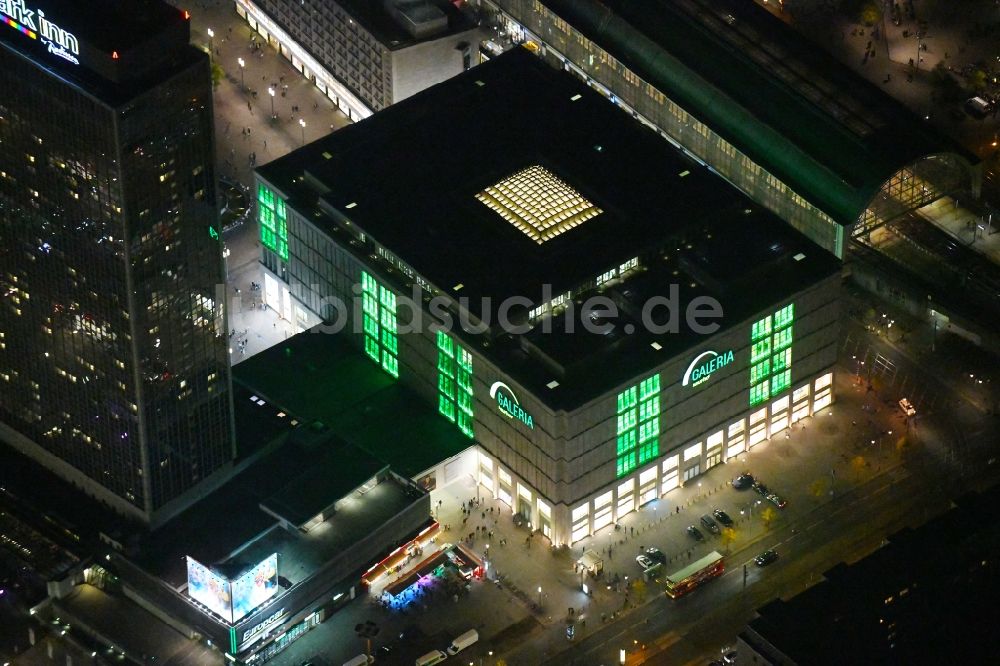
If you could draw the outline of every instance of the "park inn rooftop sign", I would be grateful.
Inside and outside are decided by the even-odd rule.
[[[715,371],[732,363],[734,359],[734,352],[730,350],[721,353],[713,351],[707,351],[700,354],[689,365],[682,379],[682,386],[696,386],[708,380]]]

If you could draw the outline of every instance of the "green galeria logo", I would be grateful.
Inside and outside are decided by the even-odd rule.
[[[490,397],[496,400],[499,411],[509,418],[518,420],[529,428],[533,429],[533,417],[529,414],[520,406],[517,398],[511,388],[501,381],[498,381],[493,383],[490,389]]]
[[[696,357],[687,368],[682,380],[682,386],[696,386],[708,380],[715,371],[733,362],[734,358],[734,352],[730,350],[725,352],[706,351]]]

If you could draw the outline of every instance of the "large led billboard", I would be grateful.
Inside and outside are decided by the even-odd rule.
[[[232,613],[232,606],[231,583],[227,578],[215,573],[191,557],[187,557],[188,595],[231,623]]]
[[[271,555],[232,582],[232,622],[235,623],[276,594],[278,589],[277,553]]]

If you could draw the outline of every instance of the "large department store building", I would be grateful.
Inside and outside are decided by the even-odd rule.
[[[404,383],[468,439],[478,482],[557,545],[575,542],[673,489],[832,404],[840,277],[839,261],[715,174],[626,115],[576,78],[552,68],[519,48],[258,169],[257,182],[266,303],[294,321],[312,312],[343,332],[393,380]],[[712,298],[723,310],[718,320],[685,316],[685,308],[708,308]],[[676,301],[674,322],[665,297]],[[515,326],[500,326],[503,315]]]

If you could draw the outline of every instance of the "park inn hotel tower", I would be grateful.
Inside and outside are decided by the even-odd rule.
[[[188,15],[158,0],[0,0],[0,274],[0,438],[122,513],[155,525],[208,485],[233,458],[234,445],[225,321],[216,287],[225,281],[217,228],[209,56],[189,45]]]
[[[654,499],[670,502],[671,491],[831,405],[838,332],[840,263],[828,253],[565,72],[553,69],[523,49],[516,49],[258,169],[257,186],[266,303],[301,324],[311,311],[329,321],[344,317],[356,348],[393,381],[404,383],[469,441],[469,449],[417,478],[427,488],[455,479],[456,464],[556,545],[577,542]],[[685,321],[685,308],[710,296],[725,312],[714,332],[699,334]],[[676,290],[679,320],[673,333],[667,306],[652,309],[653,331],[643,324],[643,310],[654,297],[670,297]],[[583,303],[596,295],[615,305],[616,317],[584,313]],[[520,327],[506,331],[496,321],[510,302],[509,317]],[[423,327],[407,330],[414,310],[422,313]],[[393,419],[360,406],[367,419]],[[460,330],[460,319],[475,325],[476,332]],[[588,332],[582,321],[610,327]],[[453,321],[447,331],[431,325]],[[413,448],[434,445],[414,439]]]

